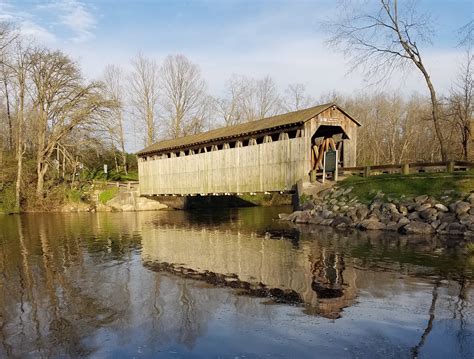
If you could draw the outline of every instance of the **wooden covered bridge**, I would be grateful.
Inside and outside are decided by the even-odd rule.
[[[233,126],[220,128],[199,134],[158,142],[138,152],[140,193],[144,195],[194,195],[251,193],[276,191],[283,192],[293,191],[298,181],[310,181],[311,175],[322,168],[323,155],[325,151],[338,149],[337,160],[339,167],[355,166],[357,130],[360,124],[335,104],[326,104],[314,107]]]

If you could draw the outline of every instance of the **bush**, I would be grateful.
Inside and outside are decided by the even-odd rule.
[[[9,213],[14,213],[15,211],[15,188],[13,184],[6,186],[0,192],[0,212]]]
[[[100,193],[99,197],[99,201],[103,204],[105,204],[110,200],[115,197],[119,190],[117,187],[112,187],[114,188],[110,188]]]

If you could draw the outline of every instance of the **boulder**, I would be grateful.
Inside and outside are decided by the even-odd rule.
[[[411,221],[418,220],[420,219],[419,214],[418,212],[413,212],[409,214],[407,218]]]
[[[464,214],[470,211],[471,207],[470,203],[462,201],[461,201],[456,204],[455,213],[459,216]]]
[[[435,232],[435,230],[429,223],[419,222],[412,222],[400,228],[400,232],[406,234],[431,234]]]
[[[432,220],[436,219],[437,215],[437,210],[434,208],[429,208],[419,212],[420,219],[421,218],[425,220]]]
[[[340,216],[335,218],[331,225],[335,227],[342,227],[342,226],[346,227],[351,225],[352,223],[351,219],[345,216]]]
[[[441,216],[440,214],[439,218],[442,223],[451,223],[457,220],[454,214],[452,213],[441,213]]]
[[[399,224],[402,226],[407,224],[411,222],[410,221],[408,218],[404,217],[403,217],[398,221],[398,225]]]
[[[359,223],[358,227],[363,230],[381,230],[385,229],[386,225],[380,222],[375,219],[366,219]]]
[[[278,218],[281,220],[288,220],[289,214],[285,213],[280,213],[279,215],[278,213]]]
[[[405,205],[401,204],[398,207],[399,212],[404,215],[407,215],[408,213],[408,209]]]
[[[471,193],[466,199],[466,201],[470,203],[473,207],[474,205],[474,193]]]
[[[299,210],[303,211],[310,210],[314,208],[314,204],[313,203],[308,201],[304,203],[299,206]]]
[[[436,203],[434,207],[438,210],[442,212],[448,212],[449,210],[446,206],[440,203]]]
[[[311,217],[309,218],[307,223],[310,224],[321,224],[321,222],[325,219],[320,216],[316,214],[315,215],[311,215]]]
[[[323,219],[320,224],[326,226],[330,226],[332,224],[333,220],[334,219]]]
[[[428,195],[422,195],[415,197],[414,200],[417,204],[421,204],[425,203],[428,199]]]
[[[458,223],[450,223],[446,228],[447,233],[451,235],[460,235],[464,233],[467,229],[465,225]]]
[[[287,216],[286,220],[291,221],[293,221],[294,222],[298,216],[303,212],[301,211],[296,211],[292,213]]]
[[[385,230],[392,231],[398,231],[401,226],[399,223],[395,222],[390,222],[386,224]]]
[[[297,223],[308,223],[312,216],[311,215],[309,211],[305,211],[301,212],[296,216],[295,221]]]
[[[421,212],[432,207],[433,206],[429,203],[425,203],[420,205],[419,205],[415,207],[415,210],[419,212]]]

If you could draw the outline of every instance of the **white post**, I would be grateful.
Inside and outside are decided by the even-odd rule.
[[[335,168],[334,177],[334,181],[336,181],[337,183],[338,177],[338,151],[336,148],[335,152],[336,150],[336,156],[335,154],[336,160]]]

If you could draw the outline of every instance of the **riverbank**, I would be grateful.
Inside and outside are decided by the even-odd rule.
[[[349,177],[334,187],[322,191],[315,196],[303,197],[299,210],[289,214],[281,214],[280,219],[300,223],[324,225],[339,228],[357,228],[363,230],[381,230],[398,232],[404,234],[433,234],[464,236],[468,238],[474,238],[474,174],[467,172],[462,174],[449,174],[444,173],[430,174],[419,174],[407,176],[393,175],[382,175],[369,178]]]

